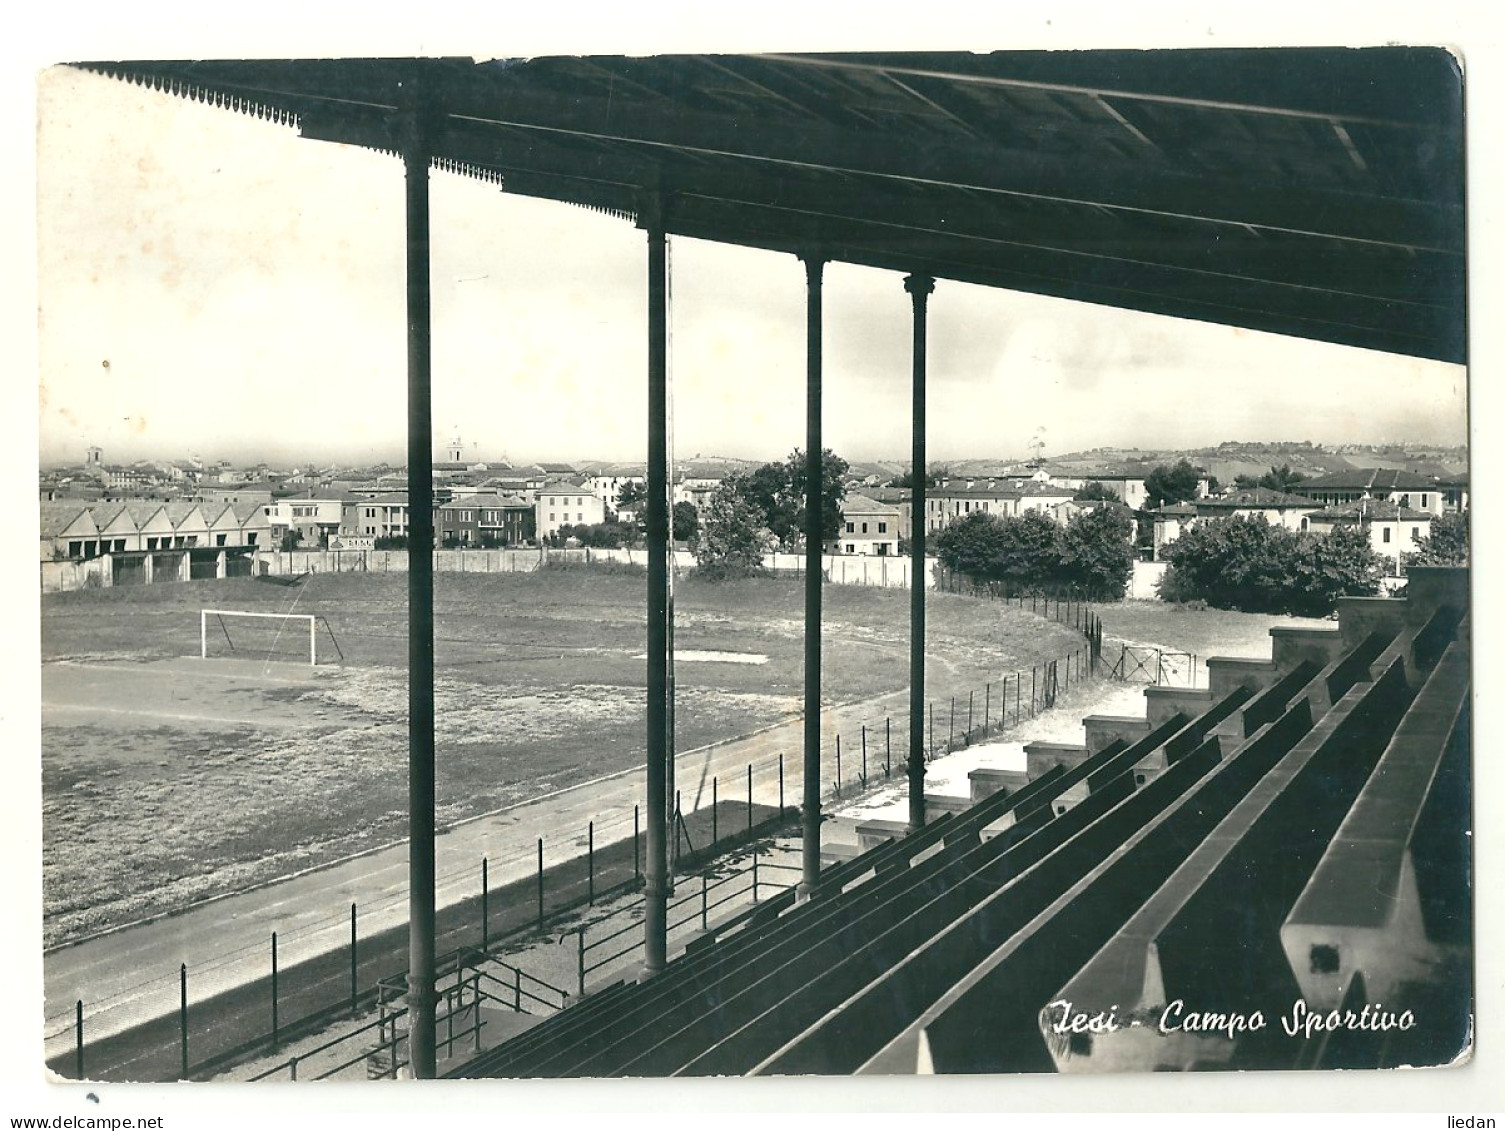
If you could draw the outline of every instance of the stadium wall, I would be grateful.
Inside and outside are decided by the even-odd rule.
[[[259,555],[260,568],[264,574],[294,576],[310,572],[407,572],[408,564],[407,550],[343,550],[339,551],[272,551]],[[831,583],[909,588],[910,563],[908,558],[828,555],[822,557],[822,567]],[[434,551],[434,570],[440,572],[501,573],[535,571],[545,560],[537,550],[471,549],[443,549]],[[546,551],[548,563],[619,563],[647,567],[647,550],[610,549],[559,549]],[[764,567],[779,572],[803,573],[804,555],[775,553],[764,556]],[[673,556],[677,571],[690,571],[697,565],[693,553],[678,550]],[[934,559],[926,573],[926,588],[934,588]]]

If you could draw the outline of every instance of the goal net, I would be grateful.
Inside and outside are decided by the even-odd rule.
[[[201,658],[236,656],[257,659],[297,659],[316,666],[320,661],[321,648],[327,660],[331,652],[343,661],[343,654],[325,617],[317,614],[258,612],[235,610],[202,609],[200,629]]]

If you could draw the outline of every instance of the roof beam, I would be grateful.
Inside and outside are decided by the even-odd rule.
[[[1253,115],[1324,121],[1335,117],[1331,112],[1298,109],[1264,104],[1138,91],[1102,86],[1014,78],[1002,75],[942,69],[830,56],[773,53],[762,57],[797,67],[887,73],[933,79],[949,83],[1038,91],[1046,93],[1112,98]],[[1387,118],[1342,114],[1342,121],[1407,130],[1433,131],[1436,125]]]
[[[986,192],[1107,207],[1218,225],[1245,225],[1293,233],[1461,254],[1461,207],[1335,191],[1283,186],[1279,192],[1226,179],[1148,171],[1129,161],[1087,182],[1065,162],[998,146],[936,144],[914,149],[895,145],[893,136],[834,130],[815,124],[799,129],[733,129],[727,118],[686,111],[669,116],[639,115],[586,98],[542,103],[521,94],[497,99],[492,106],[453,114],[456,119],[636,144],[658,149],[745,158],[762,164],[866,176],[925,185],[954,185]]]

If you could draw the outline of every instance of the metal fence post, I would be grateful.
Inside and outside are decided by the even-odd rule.
[[[585,976],[586,972],[585,961],[585,946],[584,942],[585,926],[581,925],[577,933],[578,944],[577,977],[577,985],[578,995],[583,999],[585,992]]]
[[[271,1032],[272,1046],[275,1050],[279,1045],[278,985],[278,961],[277,932],[273,931],[271,935]]]
[[[1032,677],[1031,714],[1031,718],[1035,718],[1036,712],[1037,684],[1037,666],[1032,666]]]
[[[358,988],[357,965],[357,904],[352,901],[350,917],[350,1003],[352,1015],[357,1011]]]
[[[926,755],[928,760],[933,757],[934,751],[934,705],[932,700],[928,705],[929,736],[927,746]]]
[[[970,744],[973,726],[973,715],[974,691],[969,691],[967,726],[964,739],[967,744]]]
[[[954,741],[955,701],[954,694],[950,699],[950,703],[948,719],[948,739],[946,748],[947,754],[951,751]]]
[[[752,858],[752,902],[758,903],[758,867],[759,853],[755,846]],[[80,1001],[80,1065],[82,1055],[81,1046],[81,1010],[82,1006]]]
[[[489,941],[489,924],[488,920],[489,900],[489,884],[488,861],[487,857],[483,856],[481,874],[481,949],[484,951],[488,949]]]
[[[990,711],[991,699],[991,682],[988,682],[985,687],[984,733],[986,734],[991,725]]]
[[[719,841],[718,816],[719,795],[717,778],[713,776],[712,784],[713,796],[711,816],[712,820],[712,834],[711,841],[713,845]]]
[[[83,1003],[80,998],[76,1003],[75,1033],[76,1045],[76,1075],[79,1080],[85,1079],[84,1068],[84,1024]],[[756,902],[756,856],[754,862],[754,899]]]
[[[862,787],[866,789],[867,779],[867,757],[866,734],[865,723],[861,725],[861,773]]]
[[[594,898],[594,823],[592,819],[588,824],[588,905],[593,906]]]
[[[781,818],[785,807],[784,778],[784,763],[782,751],[778,755],[778,775],[779,807]]]
[[[544,921],[545,887],[543,857],[544,851],[543,838],[539,837],[537,841],[537,919],[539,927],[542,928]]]
[[[520,967],[514,967],[514,1006],[515,1012],[522,1012],[521,1005],[521,979],[522,973]]]
[[[886,716],[885,721],[885,779],[891,778],[891,716]]]
[[[834,789],[836,795],[840,797],[841,789],[841,780],[842,776],[841,765],[841,742],[839,732],[835,738],[835,751],[836,767]]]
[[[702,872],[702,889],[701,893],[702,913],[702,931],[708,930],[708,884],[707,873]]]
[[[187,988],[187,970],[186,963],[181,963],[180,968],[180,1079],[188,1079],[189,1054],[188,1047],[188,1011]]]
[[[634,804],[634,825],[633,842],[634,864],[634,879],[641,879],[640,858],[640,827],[639,804]]]
[[[753,791],[752,768],[750,761],[746,766],[747,782],[747,825],[749,832],[753,827]]]

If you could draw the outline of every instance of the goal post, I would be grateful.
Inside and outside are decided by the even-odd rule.
[[[224,638],[231,652],[238,651],[227,621],[232,624],[237,620],[268,621],[283,622],[277,626],[273,642],[274,647],[283,637],[285,629],[296,625],[295,631],[301,634],[303,621],[307,623],[307,653],[309,665],[318,666],[318,622],[324,618],[317,614],[255,612],[239,610],[201,609],[200,642],[202,659],[208,660],[212,620]]]

